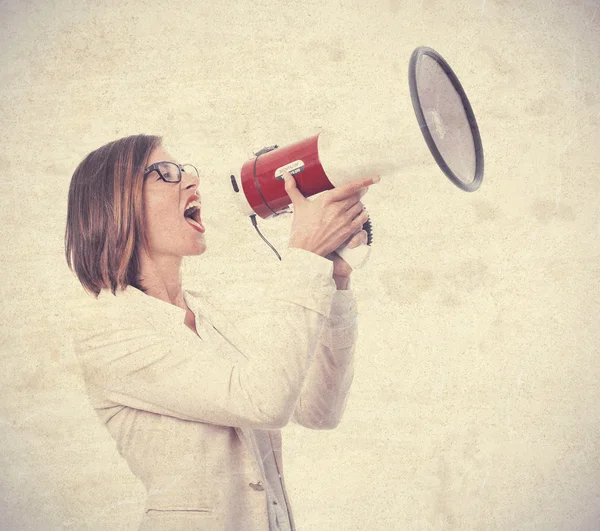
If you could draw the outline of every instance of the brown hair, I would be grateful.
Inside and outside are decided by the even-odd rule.
[[[135,135],[113,141],[90,153],[77,167],[72,177],[69,189],[67,219],[65,235],[65,253],[68,266],[74,272],[85,289],[97,296],[102,288],[110,288],[113,293],[130,285],[140,289],[137,249],[146,245],[142,205],[143,171],[151,152],[162,144],[162,137],[146,135]]]

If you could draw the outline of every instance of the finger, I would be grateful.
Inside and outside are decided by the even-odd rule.
[[[335,204],[339,206],[340,211],[346,211],[357,208],[362,208],[361,195],[358,193],[356,193],[351,195],[346,198],[335,202]],[[360,212],[358,210],[356,213]]]
[[[349,229],[354,233],[362,230],[363,226],[369,219],[369,214],[366,208],[365,208],[351,221],[349,225]]]
[[[285,186],[285,190],[292,202],[295,206],[302,203],[304,201],[306,201],[306,199],[298,189],[295,179],[289,172],[285,171],[284,170],[283,175]]]
[[[367,239],[368,237],[366,231],[362,230],[352,236],[348,242],[347,245],[348,248],[354,248],[367,243]]]
[[[374,177],[365,178],[350,182],[340,187],[331,190],[330,199],[333,201],[341,201],[346,199],[355,194],[360,194],[364,195],[363,189],[368,188],[370,185],[378,183],[380,179],[379,175]]]
[[[362,236],[362,243],[365,245],[367,245],[369,240],[368,232],[364,229],[360,231],[360,235]]]
[[[345,214],[350,222],[352,220],[361,213],[365,208],[362,202],[358,201],[357,202],[349,206],[345,213]]]

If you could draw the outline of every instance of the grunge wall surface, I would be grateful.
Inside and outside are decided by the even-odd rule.
[[[145,496],[90,407],[68,333],[77,323],[68,316],[67,303],[84,295],[66,267],[62,250],[69,179],[78,162],[90,151],[115,138],[141,132],[163,135],[168,149],[181,161],[199,166],[209,249],[203,257],[185,262],[186,284],[218,293],[247,330],[253,330],[251,304],[274,272],[276,258],[232,204],[228,175],[254,151],[269,144],[287,145],[323,128],[368,128],[388,132],[389,148],[415,154],[415,160],[396,176],[385,179],[364,198],[373,219],[375,240],[370,262],[352,276],[360,307],[360,338],[356,356],[356,374],[343,423],[334,431],[313,432],[290,425],[283,433],[287,484],[299,530],[590,530],[600,528],[600,11],[598,0],[421,0],[327,0],[210,2],[168,1],[10,0],[0,3],[0,261],[2,265],[0,339],[0,528],[5,529],[135,529]],[[486,156],[486,174],[480,191],[467,195],[450,184],[429,158],[420,158],[424,143],[411,110],[407,79],[408,58],[418,45],[432,46],[449,61],[466,89],[479,122]],[[277,248],[285,247],[290,218],[262,222],[261,229]]]

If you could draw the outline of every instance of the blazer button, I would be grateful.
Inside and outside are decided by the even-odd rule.
[[[264,491],[264,487],[262,486],[261,481],[256,482],[258,483],[249,483],[249,486],[253,489],[257,491]]]

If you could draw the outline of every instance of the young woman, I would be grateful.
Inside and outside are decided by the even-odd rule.
[[[70,185],[65,243],[67,262],[91,297],[78,311],[75,343],[92,405],[134,474],[144,483],[148,494],[140,530],[243,530],[258,531],[295,529],[283,480],[281,430],[290,420],[312,429],[332,429],[339,424],[353,375],[353,356],[356,338],[356,306],[349,284],[351,268],[332,251],[347,241],[351,247],[367,242],[362,226],[369,216],[359,199],[378,178],[362,180],[324,193],[310,202],[301,195],[291,174],[286,175],[285,189],[294,203],[294,215],[288,249],[273,280],[271,310],[264,322],[264,333],[251,338],[241,336],[227,318],[198,294],[182,287],[181,267],[183,256],[201,255],[206,248],[197,168],[176,163],[155,136],[137,135],[114,141],[89,154],[76,169]]]

